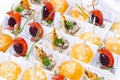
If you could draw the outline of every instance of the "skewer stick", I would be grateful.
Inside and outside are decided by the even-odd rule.
[[[14,29],[14,31],[13,31],[15,35],[15,38],[17,38],[18,34],[18,24],[15,24]]]
[[[93,35],[95,32],[95,23],[96,17],[94,17],[93,22]]]

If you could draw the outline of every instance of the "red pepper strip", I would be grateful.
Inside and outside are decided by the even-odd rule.
[[[91,13],[98,17],[99,21],[98,24],[101,25],[103,24],[103,15],[101,11],[99,10],[94,10],[89,13]]]
[[[17,54],[21,56],[25,56],[27,52],[28,48],[27,42],[22,38],[21,37],[17,37],[17,38],[13,40],[13,45],[20,44],[22,44],[23,50],[21,54]]]
[[[97,51],[101,54],[105,54],[108,58],[109,60],[109,63],[107,67],[112,68],[114,64],[114,59],[112,54],[108,49],[102,48]]]

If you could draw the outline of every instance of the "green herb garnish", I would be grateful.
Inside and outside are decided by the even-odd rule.
[[[49,66],[51,63],[49,58],[45,58],[43,59],[42,60],[42,61],[45,66]]]
[[[41,0],[34,0],[36,3],[40,3]]]
[[[47,20],[47,23],[50,24],[52,23],[52,20]]]
[[[65,26],[67,29],[71,29],[71,31],[74,27],[73,23],[70,21],[65,21]]]
[[[24,9],[24,7],[22,6],[18,6],[16,9],[16,11],[21,13]]]
[[[63,45],[65,42],[62,38],[58,39],[60,38],[56,38],[55,42],[55,46],[59,46],[61,43]]]

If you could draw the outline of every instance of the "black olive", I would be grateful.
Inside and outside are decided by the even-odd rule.
[[[49,14],[49,11],[47,7],[45,5],[43,8],[43,18],[48,18]]]
[[[93,23],[94,16],[95,18],[95,23],[98,24],[99,20],[99,19],[96,15],[92,14],[91,17]]]
[[[101,53],[100,56],[100,63],[105,66],[108,66],[109,62],[109,58],[103,53]]]
[[[21,54],[23,50],[23,48],[22,44],[15,44],[14,46],[14,50],[15,50],[17,54]]]
[[[32,26],[29,28],[30,35],[31,34],[34,38],[36,36],[38,29],[36,27]]]
[[[12,17],[10,17],[8,21],[8,25],[11,27],[14,27],[15,23],[16,25],[16,20]]]

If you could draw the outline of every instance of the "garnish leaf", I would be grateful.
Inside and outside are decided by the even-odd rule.
[[[24,7],[22,6],[18,6],[16,9],[16,11],[21,13],[24,9]]]
[[[42,60],[42,61],[45,66],[49,66],[51,63],[49,58],[45,58],[43,59]]]
[[[67,29],[71,29],[71,31],[74,27],[73,23],[70,21],[65,21],[65,26]]]
[[[60,38],[56,38],[55,42],[55,46],[59,46],[59,44],[62,44],[62,46],[65,42],[62,38],[58,39]]]

